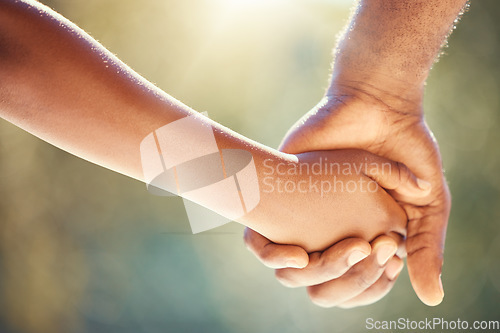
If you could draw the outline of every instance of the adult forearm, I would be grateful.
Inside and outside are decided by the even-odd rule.
[[[423,85],[428,75],[430,69],[452,29],[454,23],[463,11],[467,0],[361,0],[358,5],[347,28],[336,49],[333,77],[333,84],[339,83],[353,86],[358,89],[372,91],[381,91],[406,100],[412,100],[421,96]]]

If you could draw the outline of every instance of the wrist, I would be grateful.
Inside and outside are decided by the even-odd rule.
[[[333,73],[331,82],[327,92],[327,97],[330,99],[347,98],[352,97],[363,101],[367,101],[371,104],[378,104],[383,107],[414,115],[423,115],[422,105],[424,88],[424,81],[414,80],[406,80],[402,78],[396,78],[383,72],[354,70],[345,71],[336,69]]]

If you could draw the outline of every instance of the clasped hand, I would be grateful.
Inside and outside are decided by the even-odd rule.
[[[450,196],[442,171],[440,154],[431,132],[423,120],[420,103],[398,104],[398,110],[391,104],[382,102],[381,96],[374,96],[359,89],[350,89],[345,85],[333,86],[328,95],[290,130],[279,149],[287,153],[299,154],[310,151],[323,154],[317,151],[351,148],[361,149],[370,153],[370,159],[379,159],[377,163],[391,162],[391,174],[366,174],[392,196],[364,196],[360,194],[352,196],[339,206],[329,206],[323,221],[311,221],[311,227],[337,241],[328,247],[326,239],[317,235],[309,237],[312,231],[302,231],[297,239],[286,234],[297,231],[292,228],[281,234],[263,230],[246,229],[244,238],[247,246],[265,265],[276,270],[276,278],[286,287],[306,287],[311,300],[318,305],[326,307],[336,306],[346,308],[370,304],[384,297],[393,286],[404,265],[403,258],[408,254],[408,268],[412,284],[417,294],[425,304],[435,305],[440,303],[444,294],[440,278],[445,234],[450,207]],[[348,160],[366,158],[361,152],[352,153],[347,152],[339,159]],[[364,221],[360,224],[353,223],[360,215]],[[326,201],[319,201],[316,212]],[[315,237],[323,241],[314,245]],[[340,240],[337,235],[350,235]],[[369,200],[365,205],[357,200]],[[378,199],[378,206],[372,201]],[[323,224],[331,226],[330,231]]]

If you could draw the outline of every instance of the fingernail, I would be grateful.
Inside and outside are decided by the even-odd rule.
[[[376,255],[377,261],[378,262],[380,266],[384,266],[388,261],[390,259],[394,256],[397,250],[397,247],[393,245],[382,245],[378,250]]]
[[[403,262],[399,261],[390,261],[387,266],[385,271],[387,276],[391,281],[395,279],[399,274],[403,268],[404,266]]]
[[[417,179],[417,184],[420,189],[424,191],[427,191],[431,189],[431,183],[422,179],[418,178]]]
[[[358,250],[354,250],[349,256],[347,260],[349,267],[353,266],[368,256],[368,254]]]
[[[286,267],[295,268],[303,268],[297,263],[298,262],[292,259],[289,260],[287,260],[285,264],[286,264]]]

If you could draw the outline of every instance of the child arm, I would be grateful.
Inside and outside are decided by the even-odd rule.
[[[301,245],[309,251],[322,249],[346,236],[359,236],[369,240],[382,233],[393,231],[404,233],[406,218],[395,202],[378,185],[373,193],[356,190],[352,193],[331,192],[325,195],[315,192],[304,193],[300,190],[290,193],[275,191],[263,192],[264,181],[270,169],[287,173],[299,164],[311,165],[325,158],[359,164],[366,156],[358,152],[314,152],[297,155],[284,154],[248,139],[200,115],[150,83],[128,67],[78,27],[48,8],[36,2],[4,0],[0,2],[0,116],[46,141],[79,157],[136,179],[143,180],[140,147],[142,140],[151,133],[165,125],[189,116],[197,120],[200,127],[211,127],[219,150],[236,149],[250,152],[254,161],[261,191],[260,201],[256,208],[238,220],[278,242]],[[179,150],[189,150],[198,131],[190,131],[170,138]],[[368,180],[375,175],[359,174],[352,175],[337,174],[341,182]],[[310,175],[297,174],[273,179],[300,184],[308,180]],[[412,177],[396,177],[396,182],[410,188],[417,188]],[[325,181],[331,178],[332,174],[313,175],[315,181]],[[395,177],[379,177],[377,181],[384,187],[384,181],[392,182]],[[374,162],[382,164],[384,160],[368,155]],[[201,140],[196,144],[209,146],[209,142]],[[394,163],[398,176],[400,166]]]

